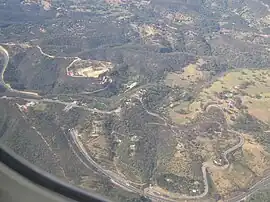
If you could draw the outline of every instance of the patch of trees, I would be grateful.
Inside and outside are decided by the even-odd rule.
[[[161,85],[157,84],[157,85],[149,87],[146,92],[143,96],[143,101],[148,110],[155,110],[162,105],[162,101],[165,101],[167,96],[171,93],[172,93],[172,89],[170,87],[163,85]]]
[[[229,68],[228,64],[218,59],[211,59],[209,60],[199,68],[204,71],[208,71],[212,72],[213,75],[216,75],[223,72],[227,71]]]
[[[247,201],[248,202],[265,202],[263,201],[267,202],[269,200],[270,196],[270,190],[266,190],[268,189],[265,190],[258,193],[256,193],[252,195],[251,196]]]
[[[259,133],[265,131],[268,127],[268,126],[254,117],[249,114],[245,113],[246,114],[241,115],[237,118],[233,127],[236,129],[241,130],[248,132],[257,132]]]
[[[203,185],[199,182],[195,182],[194,180],[187,177],[174,175],[174,174],[169,173],[167,174],[161,174],[156,178],[157,182],[157,184],[163,188],[167,189],[170,192],[180,193],[184,194],[188,194],[190,193],[192,189],[203,189]]]
[[[21,73],[17,66],[18,66],[21,60],[25,57],[26,53],[22,52],[15,55],[12,60],[11,59],[6,70],[4,73],[4,80],[5,82],[10,84],[12,88],[16,89],[21,90],[25,89],[25,85],[24,84],[21,80]]]

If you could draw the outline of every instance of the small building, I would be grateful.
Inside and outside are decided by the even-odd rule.
[[[222,159],[216,159],[218,160],[214,160],[213,162],[215,165],[222,166]]]
[[[67,74],[69,76],[74,76],[74,73],[72,71],[68,71]]]
[[[139,140],[137,136],[135,135],[131,137],[131,141],[134,142],[138,141]]]
[[[130,145],[130,149],[133,150],[135,150],[135,145],[133,144],[134,145]]]
[[[166,178],[166,181],[169,182],[173,182],[173,180],[169,178]]]
[[[32,101],[27,103],[26,104],[27,107],[31,107],[35,105],[36,103]]]
[[[28,107],[26,105],[22,105],[22,109],[24,112],[28,112]]]
[[[230,108],[234,108],[234,103],[231,99],[228,104],[229,109]]]
[[[121,143],[123,141],[119,139],[116,140],[117,143]]]

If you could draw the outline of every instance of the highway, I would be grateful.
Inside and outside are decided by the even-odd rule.
[[[105,114],[113,114],[113,113],[117,114],[119,113],[121,109],[119,108],[115,109],[111,111],[105,111],[94,108],[90,108],[85,106],[83,106],[70,102],[66,102],[57,100],[47,99],[42,99],[38,101],[41,101],[51,103],[55,103],[62,104],[67,106],[68,105],[72,105],[73,108],[79,108],[84,110],[89,111],[96,113]],[[30,101],[36,101],[33,99],[24,99]]]
[[[209,190],[209,185],[207,175],[207,168],[211,168],[217,170],[223,170],[229,167],[229,162],[227,158],[227,155],[232,152],[243,146],[244,142],[244,139],[241,134],[237,133],[239,134],[239,142],[235,145],[224,152],[222,156],[224,156],[223,157],[227,163],[226,165],[222,166],[216,166],[212,163],[214,162],[204,162],[201,169],[202,169],[203,178],[204,184],[204,190],[201,194],[193,196],[184,195],[180,196],[180,195],[176,197],[180,200],[196,200],[200,199],[204,197],[208,194]],[[161,200],[166,201],[172,201],[172,200],[162,196],[154,196]],[[147,191],[148,195],[150,191],[150,197],[154,195],[154,191],[151,191],[152,190],[148,188]],[[232,132],[236,132],[234,131],[229,131]],[[175,201],[177,201],[178,200],[173,200]]]
[[[119,176],[113,172],[109,170],[107,170],[93,160],[86,150],[82,142],[79,140],[77,131],[75,129],[71,129],[70,131],[70,135],[72,139],[72,141],[71,143],[73,147],[77,147],[81,152],[85,158],[89,162],[100,172],[109,178],[110,178],[113,183],[123,188],[128,191],[137,193],[142,194],[143,194],[141,190],[131,185],[132,182],[123,178]]]
[[[270,187],[270,176],[267,176],[255,184],[250,188],[249,188],[247,192],[242,193],[236,196],[226,200],[223,202],[240,202],[245,199],[246,199],[257,192],[261,191],[265,189],[269,189]]]
[[[226,162],[226,165],[220,167],[216,166],[211,162],[204,162],[202,168],[204,187],[205,187],[203,193],[195,196],[179,195],[176,200],[175,198],[170,198],[158,195],[150,188],[147,188],[143,191],[131,185],[132,182],[119,176],[111,171],[104,168],[93,160],[84,147],[84,146],[79,140],[77,132],[74,129],[70,131],[70,139],[66,137],[73,152],[84,165],[88,168],[94,170],[90,167],[94,167],[100,172],[106,176],[115,184],[121,187],[126,190],[144,195],[155,201],[170,202],[176,202],[180,200],[196,200],[200,199],[204,197],[208,194],[209,190],[209,184],[207,178],[207,168],[211,168],[216,170],[227,169],[230,163],[227,158],[227,155],[243,146],[245,140],[239,132],[239,142],[235,145],[227,150],[222,154],[223,157]],[[96,113],[109,114],[115,113],[119,113],[121,109],[120,108],[110,111],[105,111],[78,105],[73,103],[50,99],[43,98],[36,93],[14,90],[9,85],[5,84],[4,79],[4,73],[8,65],[9,61],[9,53],[4,47],[0,45],[0,52],[4,57],[4,64],[1,70],[1,77],[0,82],[8,91],[18,93],[18,95],[23,95],[28,94],[35,98],[21,98],[27,101],[39,101],[51,103],[55,103],[62,104],[68,106],[72,104],[72,107],[79,108]],[[251,187],[248,191],[237,196],[227,200],[226,202],[238,202],[248,197],[254,193],[270,185],[270,176],[267,176],[261,180]],[[67,67],[67,71],[72,64],[81,59],[77,57],[60,57],[54,56],[44,53],[40,47],[36,46],[42,55],[52,58],[74,58],[73,62]],[[148,111],[144,105],[141,98],[139,99],[145,111],[149,114],[163,120],[165,125],[168,125],[167,120],[159,115],[155,113]],[[16,97],[1,97],[0,99],[16,99]],[[105,88],[97,91],[106,90],[106,86]],[[233,132],[237,133],[236,131],[228,131]],[[11,43],[9,45],[16,45]]]
[[[157,195],[151,189],[147,188],[143,191],[131,185],[133,183],[119,176],[111,171],[105,169],[93,160],[88,154],[88,153],[78,138],[77,132],[74,129],[70,130],[70,135],[71,139],[68,139],[68,141],[72,150],[79,159],[89,169],[90,165],[94,166],[97,170],[112,180],[112,182],[121,187],[132,192],[142,194],[151,198],[157,200],[172,202],[177,200]],[[183,195],[178,197],[178,199],[184,200],[190,200],[199,199],[204,197],[208,194],[209,188],[207,177],[207,168],[220,169],[218,170],[225,169],[229,166],[229,162],[227,158],[227,155],[232,152],[241,147],[244,143],[244,139],[240,133],[238,133],[239,137],[239,142],[235,145],[224,152],[222,156],[225,160],[227,164],[223,166],[216,166],[211,162],[207,162],[203,163],[202,170],[205,187],[204,192],[198,195],[194,196]],[[80,106],[76,104],[70,102],[66,102],[58,100],[46,99],[32,99],[24,98],[24,100],[29,101],[38,101],[61,104],[68,106],[69,105],[73,105],[73,107],[81,108],[88,111],[105,114],[110,114],[119,112],[120,109],[116,109],[111,111],[104,111],[96,109],[89,108],[84,106]],[[270,175],[268,180],[266,177],[264,181],[259,182],[255,187],[251,189],[250,193],[244,193],[237,197],[245,196],[252,193],[259,188],[258,186],[266,182],[270,181]],[[0,99],[17,99],[14,97],[1,97]],[[157,117],[157,114],[149,113],[150,114]],[[160,118],[165,121],[162,117],[158,116]],[[237,132],[235,131],[228,131],[231,132]],[[232,202],[231,200],[228,202]]]
[[[105,111],[94,108],[90,108],[85,106],[78,105],[77,103],[71,102],[66,102],[58,100],[49,99],[45,98],[43,99],[25,98],[20,98],[22,99],[29,102],[43,102],[61,104],[67,106],[71,106],[73,108],[79,108],[84,110],[94,112],[92,113],[107,114],[118,114],[121,110],[121,108],[117,108],[113,110],[109,111]],[[0,99],[14,100],[18,98],[14,96],[13,97],[3,96],[2,96]]]

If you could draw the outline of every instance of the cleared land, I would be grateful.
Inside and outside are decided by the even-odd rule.
[[[254,69],[252,70],[242,69],[236,71],[232,71],[227,73],[202,90],[193,101],[178,101],[173,103],[168,109],[169,115],[174,123],[189,125],[195,121],[198,128],[199,124],[202,114],[208,113],[212,105],[221,110],[228,125],[233,126],[240,117],[245,113],[250,115],[265,124],[270,124],[270,70],[264,69]],[[220,195],[225,196],[235,191],[248,188],[255,178],[264,176],[265,172],[270,166],[270,155],[265,147],[253,135],[252,131],[248,134],[243,134],[245,141],[243,147],[233,153],[233,162],[228,169],[221,170],[215,169],[209,169],[210,174],[214,187]],[[204,160],[210,162],[218,159],[220,153],[235,144],[236,138],[234,135],[225,136],[217,131],[215,136],[206,137],[202,135],[197,137],[195,141],[197,145],[194,156],[202,156]],[[166,84],[172,87],[179,87],[186,88],[192,86],[194,82],[198,82],[203,79],[203,74],[196,65],[189,65],[180,73],[169,73],[166,79]],[[182,152],[176,151],[171,164],[168,164],[168,169],[173,173],[188,176],[189,171],[184,169],[190,168],[191,159],[192,155],[187,152]]]
[[[209,86],[201,91],[193,103],[182,103],[169,111],[172,118],[176,123],[187,123],[191,119],[195,117],[197,113],[202,111],[209,103],[216,104],[224,110],[228,123],[233,124],[234,120],[240,115],[240,110],[239,105],[246,106],[248,113],[254,116],[264,122],[269,123],[270,119],[270,70],[246,70],[233,71],[226,74],[225,76],[218,79]],[[182,78],[186,78],[186,84],[199,79],[199,73],[194,73],[194,69],[190,67],[187,68],[193,70],[191,71],[184,71],[184,73],[177,75],[173,73],[167,77],[167,85],[177,85],[177,83],[183,85]],[[176,113],[180,110],[185,111],[185,113]],[[189,73],[190,72],[193,76],[188,77]]]
[[[201,71],[200,68],[205,62],[203,59],[198,59],[196,63],[194,64],[190,64],[184,68],[183,67],[183,71],[179,72],[169,72],[165,80],[165,84],[171,87],[185,88],[192,88],[206,80],[210,77],[209,73],[204,71]],[[196,111],[198,111],[200,105],[192,106],[189,101],[177,101],[179,102],[174,102],[170,105],[169,114],[173,121],[178,124],[184,124],[190,122],[190,120],[194,119],[196,114]]]
[[[79,77],[88,77],[97,78],[101,75],[107,72],[111,69],[113,68],[113,66],[111,62],[100,61],[94,60],[76,60],[72,65],[67,68],[67,72],[70,76]]]

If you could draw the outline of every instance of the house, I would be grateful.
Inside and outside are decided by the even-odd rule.
[[[133,144],[134,145],[130,145],[130,149],[133,150],[135,150],[135,145]]]

